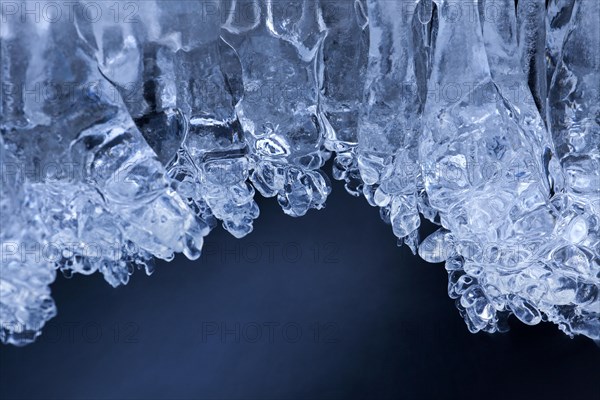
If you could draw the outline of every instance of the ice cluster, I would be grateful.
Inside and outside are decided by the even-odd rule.
[[[59,269],[65,275],[101,273],[112,286],[125,285],[136,267],[152,272],[154,258],[170,260],[180,251],[192,260],[199,257],[204,238],[218,221],[238,239],[250,233],[259,210],[253,195],[275,197],[285,213],[295,217],[323,207],[331,188],[322,166],[333,156],[333,178],[345,181],[347,191],[377,207],[397,238],[428,262],[444,262],[449,276],[448,290],[471,332],[508,330],[507,319],[512,314],[528,325],[550,320],[568,335],[580,334],[600,341],[600,1],[591,0],[216,0],[77,2],[27,0],[0,3],[0,115],[1,214],[0,307],[0,341],[17,345],[31,343],[57,311],[48,289]],[[439,230],[424,239],[418,233],[423,218],[439,225]]]

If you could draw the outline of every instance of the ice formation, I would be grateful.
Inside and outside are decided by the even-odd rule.
[[[449,276],[448,290],[471,331],[505,332],[510,314],[529,325],[549,320],[570,336],[580,334],[600,341],[600,3],[595,0],[427,0],[229,0],[141,1],[81,3],[37,1],[1,3],[0,48],[1,103],[0,136],[1,191],[0,341],[17,345],[31,343],[57,311],[48,289],[59,269],[64,274],[101,272],[112,286],[126,284],[136,266],[151,274],[153,257],[170,260],[180,251],[193,260],[199,256],[204,238],[219,220],[235,238],[249,234],[259,213],[254,194],[275,197],[287,215],[302,216],[309,210],[322,208],[331,189],[322,165],[333,156],[333,178],[345,181],[347,191],[377,206],[399,240],[428,262],[444,262]],[[423,217],[441,227],[425,239],[418,234]]]

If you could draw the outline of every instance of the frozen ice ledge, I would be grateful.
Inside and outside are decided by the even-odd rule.
[[[74,2],[38,1],[1,2],[0,49],[0,161],[2,184],[0,192],[0,341],[16,345],[32,343],[56,312],[49,288],[59,269],[64,275],[102,273],[111,286],[126,284],[136,267],[152,273],[154,259],[171,260],[177,252],[198,259],[204,238],[218,222],[238,239],[250,233],[259,214],[254,192],[276,198],[285,213],[296,218],[323,206],[331,189],[322,165],[333,156],[332,178],[345,181],[347,191],[377,207],[397,238],[428,262],[444,263],[449,277],[448,289],[470,331],[506,332],[510,314],[529,325],[549,320],[570,336],[580,334],[600,341],[600,3],[596,0],[409,0],[244,0]],[[440,226],[434,234],[421,239],[418,229],[424,218]]]

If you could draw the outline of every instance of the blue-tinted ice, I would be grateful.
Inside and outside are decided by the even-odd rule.
[[[13,4],[0,3],[0,85],[0,161],[2,184],[0,191],[0,341],[17,345],[31,343],[57,311],[48,289],[59,269],[65,275],[101,273],[112,286],[127,283],[136,266],[152,273],[154,256],[169,261],[179,252],[194,260],[200,255],[203,239],[218,220],[236,238],[249,234],[259,213],[254,194],[276,198],[285,213],[295,217],[323,207],[331,188],[322,167],[331,156],[334,178],[345,181],[347,191],[375,205],[398,239],[429,262],[444,262],[449,278],[448,289],[470,331],[505,332],[510,314],[528,325],[550,320],[566,333],[600,339],[600,2],[593,0],[519,0],[469,0],[461,2],[446,0],[154,0],[146,1],[100,2],[98,14],[82,13],[84,1],[75,4],[71,14],[25,14]],[[418,234],[423,217],[440,226],[438,230],[424,239]],[[27,0],[22,7],[50,11],[56,2]]]

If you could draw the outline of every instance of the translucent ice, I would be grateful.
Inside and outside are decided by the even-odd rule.
[[[151,273],[153,257],[171,260],[178,251],[193,259],[199,256],[203,239],[218,219],[236,238],[249,234],[258,215],[254,189],[267,197],[276,197],[284,212],[295,217],[323,207],[331,188],[321,166],[334,154],[333,178],[344,180],[349,193],[363,196],[392,227],[395,235],[428,262],[445,262],[449,291],[470,331],[505,331],[510,314],[529,325],[551,320],[566,333],[600,339],[600,2],[589,0],[473,0],[458,3],[448,0],[207,0],[175,1],[153,0],[100,3],[97,15],[82,13],[85,2],[73,3],[72,18],[27,14],[9,4],[0,6],[0,74],[2,90],[0,105],[0,212],[0,341],[17,345],[31,343],[56,311],[49,289],[57,268],[67,275],[101,272],[111,285],[126,284],[136,265]],[[441,226],[421,242],[421,216]],[[27,1],[27,9],[53,9],[55,2]]]
[[[570,334],[577,333],[596,338],[600,337],[600,300],[599,296],[600,258],[600,52],[600,28],[598,21],[600,14],[600,3],[593,1],[582,1],[574,4],[550,85],[548,99],[548,123],[565,176],[566,191],[556,195],[553,201],[557,215],[555,231],[557,238],[547,260],[555,271],[565,271],[555,274],[555,279],[551,281],[553,296],[572,291],[573,296],[550,305],[553,309],[547,313],[550,319],[560,324],[562,330]]]
[[[358,129],[365,82],[368,57],[368,25],[366,5],[365,1],[329,1],[325,0],[320,2],[322,18],[326,31],[321,57],[322,69],[321,102],[324,115],[326,146],[328,150],[337,152],[334,164],[334,178],[346,181],[346,190],[357,197],[362,193],[362,182],[358,169],[355,151],[358,143]]]
[[[420,30],[413,31],[413,19],[416,9],[416,2],[392,2],[384,0],[367,0],[369,23],[370,43],[364,103],[361,108],[358,136],[359,141],[358,156],[358,164],[364,184],[363,191],[369,203],[381,207],[383,216],[391,223],[395,235],[401,239],[416,231],[420,225],[418,206],[417,178],[420,174],[417,162],[417,146],[421,130],[421,115],[424,101],[419,90],[415,68],[415,59],[414,48],[412,44]]]
[[[541,116],[545,115],[547,91],[547,83],[545,59],[546,30],[545,29],[546,18],[545,7],[545,0],[526,0],[518,2],[517,14],[518,44],[523,72],[527,74],[529,86]]]
[[[135,5],[137,20],[116,19],[111,13],[104,13],[101,21],[94,21],[80,16],[78,20],[79,32],[93,48],[100,68],[122,95],[136,124],[168,170],[170,175],[181,183],[178,192],[191,203],[200,216],[209,223],[213,216],[223,221],[223,226],[236,237],[241,237],[252,231],[252,222],[258,215],[258,208],[253,199],[254,189],[247,183],[249,168],[247,145],[234,106],[240,99],[233,82],[242,78],[239,61],[230,46],[220,38],[221,20],[209,11],[218,9],[219,1],[193,1],[177,2],[153,0],[136,2],[123,2],[123,8]]]
[[[164,169],[133,123],[119,96],[97,69],[92,58],[78,39],[74,24],[66,18],[53,23],[36,23],[34,18],[22,20],[18,17],[8,18],[2,29],[2,80],[9,95],[3,97],[0,127],[5,148],[12,156],[12,163],[3,162],[3,175],[10,168],[25,181],[20,188],[23,197],[32,199],[27,205],[15,210],[21,218],[35,219],[36,223],[19,227],[19,219],[2,223],[3,236],[6,228],[9,240],[16,241],[20,254],[33,238],[40,238],[34,250],[43,263],[55,265],[68,274],[75,272],[87,274],[100,270],[111,285],[127,283],[133,264],[143,266],[151,273],[151,256],[170,260],[176,252],[183,252],[190,258],[198,258],[207,226],[194,215],[172,188]],[[26,328],[31,329],[28,321],[20,321]],[[10,282],[10,273],[1,277]],[[32,278],[29,282],[35,286],[37,281]],[[56,250],[48,254],[46,248]],[[11,304],[15,308],[25,305]]]
[[[510,279],[519,276],[526,287],[538,283],[520,271],[526,267],[533,249],[542,245],[543,236],[552,231],[553,217],[547,204],[549,196],[548,180],[541,158],[545,151],[540,145],[545,138],[543,126],[535,107],[527,107],[526,100],[509,96],[509,88],[523,82],[516,44],[514,8],[499,7],[507,13],[495,23],[484,21],[482,27],[478,19],[456,23],[444,17],[450,9],[447,1],[438,1],[441,16],[435,49],[434,67],[429,85],[443,88],[454,84],[465,90],[455,97],[437,96],[437,92],[430,90],[425,110],[426,120],[423,138],[420,145],[420,159],[423,167],[425,184],[430,203],[440,213],[442,225],[452,232],[453,240],[447,242],[452,248],[445,251],[447,255],[461,257],[462,269],[470,278],[468,283],[451,289],[461,299],[458,303],[471,331],[503,329],[503,319],[511,307],[531,307],[527,290],[522,293],[511,285]],[[471,51],[460,51],[458,46],[465,46]],[[537,320],[532,317],[523,322],[531,323]],[[539,155],[540,159],[532,158],[531,154]],[[529,117],[527,125],[521,121]]]
[[[56,274],[53,263],[41,255],[42,249],[51,254],[53,250],[48,242],[47,231],[37,215],[39,206],[35,197],[28,194],[28,187],[17,167],[17,160],[5,149],[2,137],[0,137],[0,165],[2,169],[2,178],[0,190],[0,214],[2,218],[2,228],[0,232],[1,254],[0,273],[0,340],[4,343],[22,345],[32,342],[39,334],[46,321],[56,315],[56,307],[50,295],[49,284],[53,282]]]
[[[323,116],[319,102],[320,71],[317,64],[325,36],[318,0],[304,0],[292,3],[266,0],[238,0],[232,2],[223,31],[223,37],[235,49],[242,63],[244,95],[236,107],[243,129],[249,133],[249,143],[254,165],[251,179],[255,187],[266,197],[275,196],[286,214],[293,216],[302,216],[311,208],[321,209],[330,191],[326,176],[319,170],[328,155],[324,150],[324,131]]]
[[[471,23],[449,23],[442,17],[449,4],[441,0],[438,4],[441,12],[431,84],[447,87],[455,82],[470,89],[453,100],[428,97],[425,113],[427,117],[420,154],[428,197],[432,206],[440,212],[442,225],[449,231],[439,231],[421,244],[420,254],[429,261],[446,261],[449,278],[449,295],[454,298],[471,331],[504,331],[506,316],[511,313],[525,323],[534,324],[544,319],[556,322],[567,334],[581,333],[598,338],[598,289],[596,244],[597,234],[588,228],[599,218],[592,207],[578,206],[570,201],[570,177],[576,176],[592,199],[598,199],[597,166],[592,165],[598,146],[583,147],[592,152],[576,157],[585,167],[575,167],[578,173],[570,173],[565,163],[561,143],[565,130],[558,134],[556,115],[568,108],[550,104],[549,111],[550,120],[545,124],[534,104],[523,71],[536,78],[529,85],[539,98],[544,86],[537,67],[523,63],[523,47],[519,61],[515,19],[510,2],[506,1],[496,19],[482,18]],[[564,55],[570,39],[591,45],[590,50],[597,47],[585,32],[596,38],[590,22],[599,12],[584,1],[590,21],[586,23],[577,6],[573,10],[572,32],[565,34],[549,95],[551,101],[555,90],[564,90],[565,84],[556,85],[556,76],[565,71]],[[597,105],[597,58],[592,57],[573,57],[582,68],[577,69],[583,87],[589,82],[593,88],[579,91],[593,97],[593,101],[579,99],[582,108]],[[585,110],[579,115],[583,118],[567,128],[570,136],[581,126],[595,126],[589,121],[595,110]],[[528,31],[523,36],[536,38],[542,28],[538,20],[534,28],[523,25]],[[457,43],[466,43],[471,52],[458,52]],[[556,98],[565,105],[565,92]],[[585,193],[578,201],[588,204]],[[545,126],[552,129],[553,142]],[[573,42],[580,53],[583,47]],[[557,156],[561,159],[563,169],[558,165]],[[533,4],[533,13],[540,5]]]

